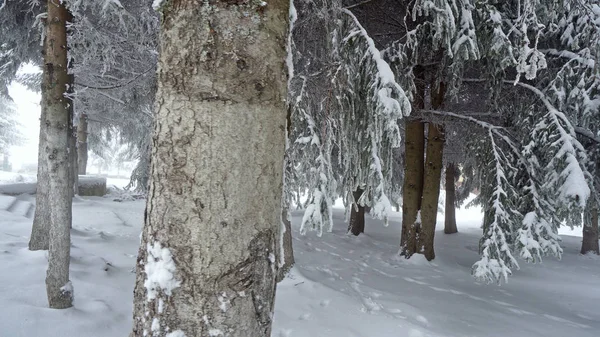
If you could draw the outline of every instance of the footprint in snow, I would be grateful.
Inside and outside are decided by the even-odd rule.
[[[417,315],[416,318],[416,320],[422,323],[427,325],[429,324],[427,319],[425,319],[427,318],[421,315]]]
[[[382,293],[376,292],[377,291],[373,291],[369,293],[371,294],[370,295],[375,298],[378,298],[382,296]]]
[[[362,312],[370,313],[377,312],[383,309],[383,306],[375,301],[369,297],[363,297],[363,305],[364,305],[361,309]]]
[[[358,283],[362,284],[365,282],[361,279],[356,277],[352,277],[353,282],[351,283],[360,284]]]

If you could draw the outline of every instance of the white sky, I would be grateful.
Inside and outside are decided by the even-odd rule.
[[[37,163],[38,142],[39,136],[40,101],[41,97],[39,93],[33,92],[29,90],[23,85],[13,82],[9,87],[9,93],[16,105],[18,114],[17,120],[20,124],[20,129],[26,141],[20,146],[13,146],[10,150],[10,160],[13,166],[13,171],[17,171],[24,164]]]

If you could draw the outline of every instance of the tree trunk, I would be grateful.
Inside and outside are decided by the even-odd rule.
[[[426,163],[424,169],[424,180],[421,210],[422,229],[420,233],[418,242],[419,252],[424,254],[428,261],[435,259],[434,246],[434,239],[438,209],[438,205],[441,177],[441,172],[443,164],[444,131],[442,126],[436,124],[428,123],[428,134],[426,158]]]
[[[421,207],[421,200],[423,188],[424,166],[424,124],[420,121],[407,121],[405,125],[405,173],[403,187],[402,222],[401,254],[408,258],[417,252],[417,239],[420,229],[416,223],[418,214]]]
[[[41,166],[46,166],[48,175],[47,198],[37,199],[38,205],[48,203],[44,208],[49,211],[49,217],[45,218],[49,226],[49,238],[48,269],[46,279],[46,285],[49,304],[51,308],[67,308],[72,306],[73,294],[69,279],[71,211],[72,201],[72,189],[70,184],[69,129],[69,101],[65,96],[65,91],[69,83],[69,77],[67,71],[67,22],[70,16],[64,4],[56,0],[49,0],[46,24],[46,38],[45,45],[42,106],[45,110],[45,115],[41,122],[40,128],[44,135],[45,145],[40,146],[43,150],[39,157],[42,161]]]
[[[3,157],[3,170],[8,172],[10,169],[9,160],[8,149],[5,149],[5,151]]]
[[[29,250],[35,251],[38,250],[48,250],[49,242],[49,222],[50,212],[48,199],[49,187],[49,183],[48,170],[46,164],[46,135],[45,131],[41,126],[39,135],[38,158],[35,211],[29,245]],[[46,118],[46,106],[42,104],[41,109],[40,121],[42,127]],[[43,85],[41,87],[42,97],[49,96],[49,93],[45,93],[47,87]]]
[[[455,177],[456,173],[454,164],[449,162],[446,166],[445,175],[445,189],[446,193],[445,200],[445,224],[444,233],[449,234],[458,233],[457,229],[455,211],[456,200],[455,199]]]
[[[281,219],[282,221],[282,243],[281,243],[283,252],[281,252],[283,259],[283,263],[280,267],[278,274],[277,282],[283,280],[295,262],[293,251],[293,244],[292,237],[291,222],[289,218],[289,210],[287,207],[282,209]]]
[[[364,233],[365,221],[365,207],[358,204],[358,200],[362,195],[364,191],[358,187],[357,190],[353,192],[355,202],[351,206],[351,215],[348,228],[348,232],[352,233],[353,235],[357,236],[362,233]]]
[[[71,175],[72,192],[73,196],[79,194],[79,190],[78,189],[79,185],[78,180],[78,168],[77,145],[77,127],[72,124],[71,123],[72,129],[70,133],[71,136],[69,140],[70,143],[69,148],[71,171],[70,169]]]
[[[599,238],[598,207],[594,201],[588,201],[588,204],[584,213],[583,239],[582,241],[581,254],[593,253],[600,256]],[[589,197],[593,199],[593,196]]]
[[[243,10],[227,2],[201,2],[193,0],[163,1],[162,10],[156,113],[151,165],[151,178],[141,245],[138,256],[136,285],[134,292],[134,319],[132,336],[248,336],[259,337],[270,336],[277,274],[281,207],[287,81],[284,61],[289,5],[289,0],[274,0],[263,6],[257,2],[246,3]]]
[[[71,99],[69,99],[69,126],[68,124],[69,132],[69,158],[70,168],[69,173],[70,177],[69,179],[71,186],[71,196],[72,198],[78,193],[78,189],[77,148],[77,129],[74,124],[75,111],[74,108],[74,101]],[[75,83],[73,74],[69,74],[69,83],[68,87],[67,92],[71,98],[74,93],[74,87]],[[71,59],[69,63],[68,69],[72,69],[73,65],[73,60]],[[72,220],[68,221],[73,225],[72,224]],[[72,20],[72,17],[68,18]]]
[[[88,145],[87,141],[88,135],[88,117],[86,113],[81,113],[81,114],[77,128],[77,160],[78,174],[82,175],[86,175],[88,156]]]

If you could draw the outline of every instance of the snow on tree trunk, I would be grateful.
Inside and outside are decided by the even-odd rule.
[[[48,269],[46,279],[46,284],[49,306],[58,309],[71,307],[73,299],[73,290],[69,280],[71,210],[72,200],[72,187],[70,183],[69,131],[69,108],[70,100],[64,96],[69,82],[69,77],[67,73],[67,21],[70,16],[64,3],[59,3],[55,0],[48,0],[48,16],[46,22],[46,39],[45,43],[42,105],[45,110],[45,115],[41,122],[40,130],[44,133],[44,142],[40,157],[40,166],[47,167],[47,194],[45,198],[37,198],[38,205],[49,211],[44,221],[48,221],[49,235]]]
[[[351,206],[351,215],[348,227],[348,232],[352,233],[353,235],[357,236],[362,233],[364,233],[365,221],[365,206],[358,203],[359,198],[363,195],[364,190],[357,188],[353,193],[354,198],[355,202]]]
[[[270,336],[277,274],[280,225],[286,108],[285,103],[286,92],[285,51],[289,0],[244,3],[181,1],[163,2],[160,8],[162,12],[155,124],[150,174],[151,178],[141,245],[138,256],[136,286],[134,292],[134,320],[132,336],[233,336]]]
[[[408,258],[417,252],[417,238],[420,230],[416,223],[418,214],[421,207],[421,200],[423,188],[424,166],[424,124],[420,121],[407,121],[405,125],[405,171],[403,187],[402,222],[401,247],[401,254]]]
[[[435,259],[434,246],[434,239],[438,209],[438,205],[441,177],[441,172],[443,164],[443,149],[445,140],[443,126],[438,124],[428,123],[428,135],[426,155],[424,170],[424,176],[423,191],[421,205],[421,231],[420,231],[417,245],[420,253],[424,254],[428,261]]]
[[[277,282],[278,282],[284,279],[286,275],[292,267],[294,265],[295,261],[293,250],[293,244],[291,226],[291,222],[288,215],[289,209],[287,208],[283,208],[281,213],[282,225],[284,231],[282,234],[282,240],[281,245],[283,252],[281,253],[283,258],[282,264],[279,269],[278,274]]]
[[[593,253],[600,256],[599,237],[598,208],[596,204],[593,200],[590,200],[585,210],[584,215],[583,237],[581,250],[581,254]]]
[[[445,171],[445,224],[444,233],[449,234],[458,233],[456,222],[456,214],[455,210],[456,206],[455,176],[456,174],[455,167],[454,163],[447,163]]]
[[[81,176],[86,174],[88,157],[88,145],[87,141],[88,135],[88,116],[86,113],[82,113],[79,119],[79,122],[77,128],[77,160],[78,172]]]

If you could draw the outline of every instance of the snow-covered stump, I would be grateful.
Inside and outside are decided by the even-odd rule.
[[[30,194],[32,195],[36,193],[37,185],[36,183],[15,183],[13,184],[6,184],[0,185],[0,194],[15,196],[25,194]]]
[[[106,178],[102,177],[84,176],[80,174],[78,181],[78,188],[80,196],[104,196],[107,191],[107,182]]]

